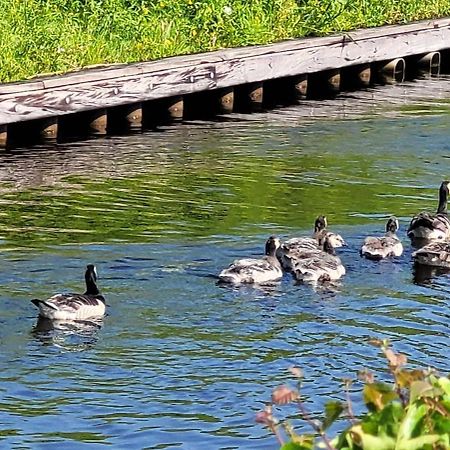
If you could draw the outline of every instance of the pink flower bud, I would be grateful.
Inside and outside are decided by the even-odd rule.
[[[277,405],[283,405],[299,399],[299,395],[298,391],[286,385],[281,385],[273,390],[272,395],[272,402]]]

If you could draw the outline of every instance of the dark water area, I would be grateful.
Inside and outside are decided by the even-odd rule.
[[[371,337],[390,338],[396,350],[406,353],[412,366],[431,366],[448,373],[450,274],[417,272],[411,262],[411,246],[405,232],[411,216],[422,210],[435,211],[439,182],[450,177],[450,78],[443,78],[385,87],[253,115],[233,115],[221,122],[191,122],[144,133],[49,147],[17,150],[0,156],[0,296],[3,309],[0,320],[0,448],[11,449],[199,449],[276,449],[276,439],[253,420],[276,385],[291,380],[287,368],[295,364],[305,371],[304,391],[307,408],[316,414],[329,398],[343,398],[342,378],[355,378],[359,369],[368,368],[384,379],[386,366],[378,350],[367,343]],[[218,287],[215,275],[236,258],[261,255],[267,235],[275,234],[282,238],[309,234],[316,215],[327,214],[330,228],[344,236],[348,244],[340,253],[348,274],[334,285],[315,288],[295,284],[288,275],[272,287]],[[99,284],[108,302],[108,315],[100,322],[50,324],[38,322],[31,300],[62,291],[82,291],[85,264],[96,263],[100,275]],[[383,232],[385,219],[393,213],[399,218],[405,253],[398,259],[376,263],[360,259],[359,249],[365,236]],[[358,409],[358,383],[353,394]]]

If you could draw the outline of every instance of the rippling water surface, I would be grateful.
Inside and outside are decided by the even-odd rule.
[[[435,210],[439,182],[450,177],[450,79],[444,78],[360,92],[323,102],[306,102],[300,106],[251,115],[234,115],[222,122],[194,122],[135,135],[31,149],[0,155],[0,246],[3,262],[0,266],[0,292],[3,311],[0,320],[0,447],[7,449],[95,449],[99,448],[276,449],[275,439],[254,421],[254,415],[269,397],[272,387],[289,379],[286,369],[293,364],[303,367],[308,408],[316,413],[328,398],[341,396],[341,377],[355,377],[359,368],[368,367],[383,377],[384,363],[377,350],[366,343],[370,337],[388,338],[415,363],[448,371],[449,343],[449,274],[415,273],[411,264],[411,248],[404,234],[410,217],[421,209]],[[318,289],[295,285],[289,275],[272,288],[229,288],[217,286],[214,276],[235,258],[262,253],[265,240],[270,233],[285,237],[309,234],[316,214],[326,213],[331,228],[343,234],[349,245],[340,253],[348,273],[337,286]],[[84,266],[91,261],[98,266],[100,287],[107,298],[108,315],[101,323],[61,324],[36,323],[37,314],[30,301],[59,291],[82,290]],[[405,252],[399,260],[377,263],[360,260],[358,250],[365,235],[383,231],[385,219],[390,213],[399,216]]]

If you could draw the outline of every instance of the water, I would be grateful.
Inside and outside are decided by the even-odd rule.
[[[317,414],[327,398],[342,398],[341,378],[354,378],[360,368],[367,367],[383,378],[385,365],[378,350],[367,343],[371,337],[390,338],[396,350],[406,353],[412,364],[448,371],[450,277],[445,274],[416,274],[411,264],[411,248],[404,232],[411,216],[422,209],[435,210],[439,183],[449,177],[450,79],[444,78],[361,92],[336,99],[252,115],[235,115],[223,122],[195,122],[136,135],[18,151],[0,156],[0,248],[4,262],[0,266],[1,325],[0,424],[0,447],[7,449],[142,449],[276,449],[274,437],[254,421],[255,412],[262,408],[275,385],[291,380],[286,369],[295,364],[305,371],[304,395],[308,409]],[[270,233],[285,237],[309,234],[316,214],[326,213],[331,228],[344,236],[349,245],[340,253],[348,274],[335,286],[318,289],[294,284],[289,275],[272,288],[230,288],[217,286],[214,276],[235,258],[261,254],[265,240]],[[57,329],[36,320],[36,311],[30,301],[59,291],[82,290],[84,266],[92,262],[98,266],[100,287],[107,298],[108,315],[101,323],[61,324]],[[406,251],[399,260],[376,263],[359,259],[358,250],[365,235],[382,232],[386,216],[397,214]],[[358,384],[352,395],[359,411]]]

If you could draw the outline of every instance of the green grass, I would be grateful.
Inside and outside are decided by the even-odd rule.
[[[95,64],[144,61],[168,56],[206,51],[222,48],[267,43],[289,38],[316,35],[321,35],[358,28],[440,17],[450,15],[450,2],[446,0],[370,0],[164,0],[0,0],[2,11],[0,18],[0,82],[20,80],[41,74],[64,72]]]

